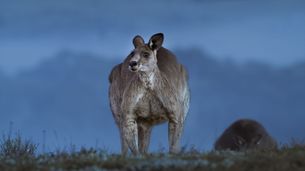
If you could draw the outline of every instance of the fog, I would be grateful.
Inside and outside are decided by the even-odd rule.
[[[66,147],[72,144],[79,146],[96,146],[118,152],[120,148],[118,133],[109,108],[108,95],[108,75],[112,67],[123,60],[133,47],[131,41],[135,35],[142,35],[146,41],[154,33],[163,32],[165,36],[164,46],[174,52],[189,71],[192,100],[182,141],[182,145],[195,145],[198,149],[211,150],[214,141],[229,124],[238,118],[252,118],[261,122],[280,143],[287,143],[293,138],[304,139],[305,95],[305,2],[301,0],[286,1],[282,0],[256,1],[233,0],[229,1],[168,0],[146,1],[135,0],[122,2],[117,0],[107,1],[92,0],[42,1],[37,0],[19,1],[0,0],[0,132],[5,133],[11,128],[41,144],[45,141],[49,150]],[[155,128],[150,149],[157,150],[167,146],[167,124]]]

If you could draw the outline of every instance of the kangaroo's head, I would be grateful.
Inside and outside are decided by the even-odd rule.
[[[158,49],[162,46],[163,40],[164,37],[162,33],[157,33],[152,36],[147,44],[146,45],[142,37],[138,35],[134,37],[133,42],[133,44],[135,48],[131,53],[130,55],[131,57],[129,61],[129,70],[133,72],[149,72],[153,70],[157,67],[157,53]]]

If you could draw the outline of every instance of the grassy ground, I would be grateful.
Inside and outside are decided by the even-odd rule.
[[[67,151],[58,151],[50,153],[38,154],[35,153],[37,146],[30,141],[24,140],[19,136],[13,138],[9,136],[3,136],[0,146],[0,171],[11,170],[20,170],[24,171],[37,170],[44,170],[42,171],[55,170],[83,170],[87,171],[112,170],[162,170],[166,171],[175,170],[204,170],[227,171],[256,171],[269,170],[282,171],[286,170],[292,171],[305,170],[305,145],[301,145],[295,143],[291,145],[282,147],[278,150],[268,151],[249,151],[241,152],[223,151],[199,152],[194,149],[188,150],[176,155],[170,155],[166,153],[155,153],[140,157],[128,157],[124,158],[117,154],[110,154],[102,150],[88,149],[82,149],[78,151],[73,150]]]

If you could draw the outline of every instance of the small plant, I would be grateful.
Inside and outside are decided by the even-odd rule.
[[[35,153],[37,148],[37,145],[35,144],[30,140],[26,139],[22,139],[21,135],[18,132],[15,137],[13,137],[9,134],[7,135],[3,135],[2,139],[0,142],[0,156],[6,158],[12,158],[16,159],[23,158],[31,158],[35,157]]]

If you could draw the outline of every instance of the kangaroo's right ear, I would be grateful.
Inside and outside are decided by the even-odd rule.
[[[136,48],[140,46],[143,46],[145,44],[143,38],[140,36],[138,35],[134,37],[133,42],[134,47]]]
[[[158,34],[154,34],[150,39],[148,44],[151,50],[158,50],[162,45],[164,38],[164,37],[163,33],[156,33]]]

